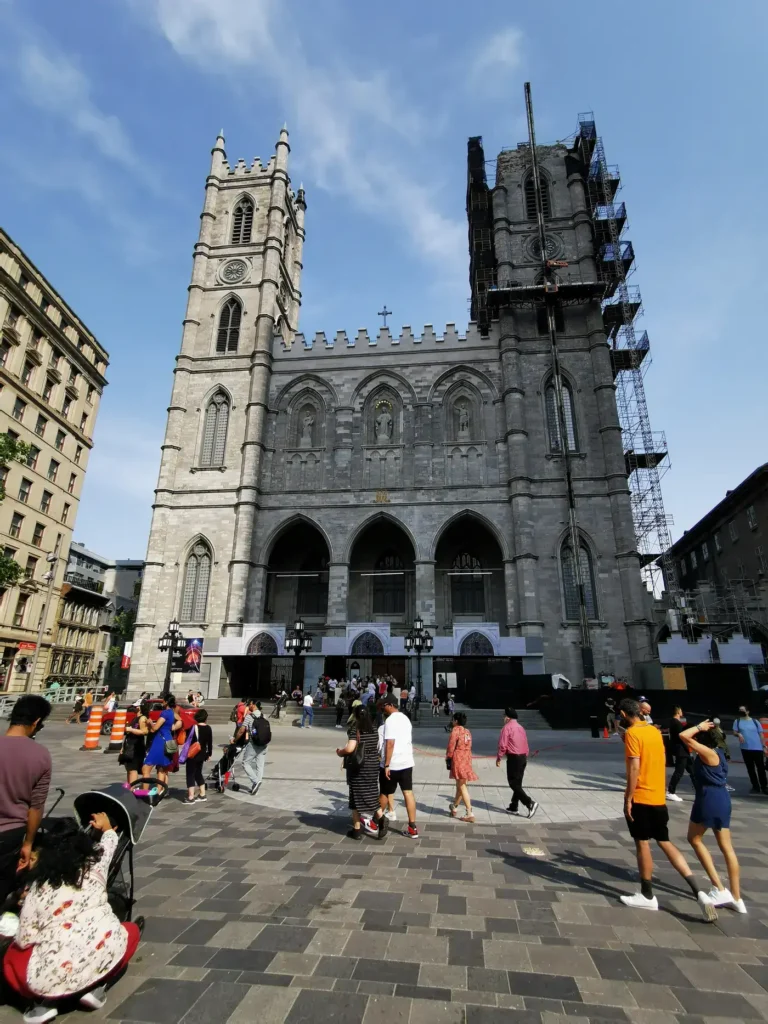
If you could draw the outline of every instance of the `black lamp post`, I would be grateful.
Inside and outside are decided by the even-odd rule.
[[[305,630],[303,620],[297,619],[294,623],[293,627],[287,630],[285,640],[285,647],[288,652],[294,655],[294,669],[291,676],[295,676],[299,656],[303,653],[309,653],[312,648],[312,636]],[[303,691],[303,680],[301,690]]]
[[[173,619],[168,625],[166,632],[158,639],[158,649],[162,652],[167,653],[167,657],[164,688],[163,692],[166,694],[170,693],[172,664],[174,654],[181,654],[185,649],[186,645],[186,641],[179,627],[179,622]]]
[[[411,631],[404,637],[404,645],[407,652],[415,651],[417,658],[417,700],[420,704],[423,700],[421,659],[422,653],[430,653],[433,648],[433,637],[424,627],[423,620],[418,616],[414,621]]]

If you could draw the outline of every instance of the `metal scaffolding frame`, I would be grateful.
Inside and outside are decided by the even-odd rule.
[[[618,169],[608,164],[601,138],[597,134],[593,113],[580,113],[574,147],[584,163],[587,199],[594,226],[598,277],[605,285],[603,315],[614,373],[618,414],[621,427],[636,539],[644,577],[657,596],[664,586],[674,601],[680,597],[676,566],[669,554],[671,546],[670,519],[665,512],[660,480],[670,466],[665,434],[652,431],[644,387],[644,372],[650,364],[650,349],[647,333],[637,331],[635,324],[643,312],[639,288],[628,283],[634,268],[634,253],[631,243],[623,237],[627,221],[625,203],[615,201],[621,185]]]

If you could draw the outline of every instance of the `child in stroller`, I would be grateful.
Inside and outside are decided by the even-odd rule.
[[[21,909],[15,939],[5,953],[2,970],[7,984],[30,1005],[24,1015],[25,1024],[43,1024],[58,1015],[57,1002],[76,999],[84,1008],[99,1009],[105,1005],[107,985],[122,971],[137,950],[143,926],[143,918],[130,922],[133,899],[133,867],[132,850],[151,813],[151,807],[118,784],[99,792],[84,793],[74,801],[77,818],[47,819],[40,830],[26,887],[20,895]],[[122,861],[128,852],[130,883],[124,882]],[[3,915],[4,925],[10,915]]]

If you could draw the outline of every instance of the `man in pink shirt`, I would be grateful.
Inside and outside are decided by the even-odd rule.
[[[521,802],[528,810],[528,818],[532,818],[540,805],[528,796],[523,789],[522,784],[527,762],[529,747],[525,730],[518,721],[517,712],[512,708],[506,708],[504,714],[504,726],[501,730],[497,753],[496,766],[501,767],[502,758],[506,755],[506,763],[508,783],[512,791],[512,799],[508,809],[511,814],[518,814],[518,807]]]

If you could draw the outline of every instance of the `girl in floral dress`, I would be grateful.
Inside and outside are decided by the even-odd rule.
[[[462,800],[466,808],[466,814],[459,820],[473,824],[475,820],[473,813],[467,783],[478,779],[472,768],[472,739],[470,731],[466,727],[467,716],[460,711],[453,714],[451,731],[446,752],[446,759],[450,764],[450,778],[456,781],[456,791],[450,807],[451,817],[456,817]]]
[[[81,831],[73,819],[53,820],[42,837],[35,864],[30,873],[31,882],[23,900],[18,931],[3,960],[3,972],[6,982],[31,1004],[24,1016],[25,1024],[44,1024],[58,1015],[56,1001],[78,995],[82,1007],[96,1010],[104,1006],[108,981],[125,967],[137,949],[144,921],[140,917],[133,923],[122,924],[110,906],[106,886],[109,866],[118,844],[118,837],[105,813],[96,813],[91,820],[93,835]]]

